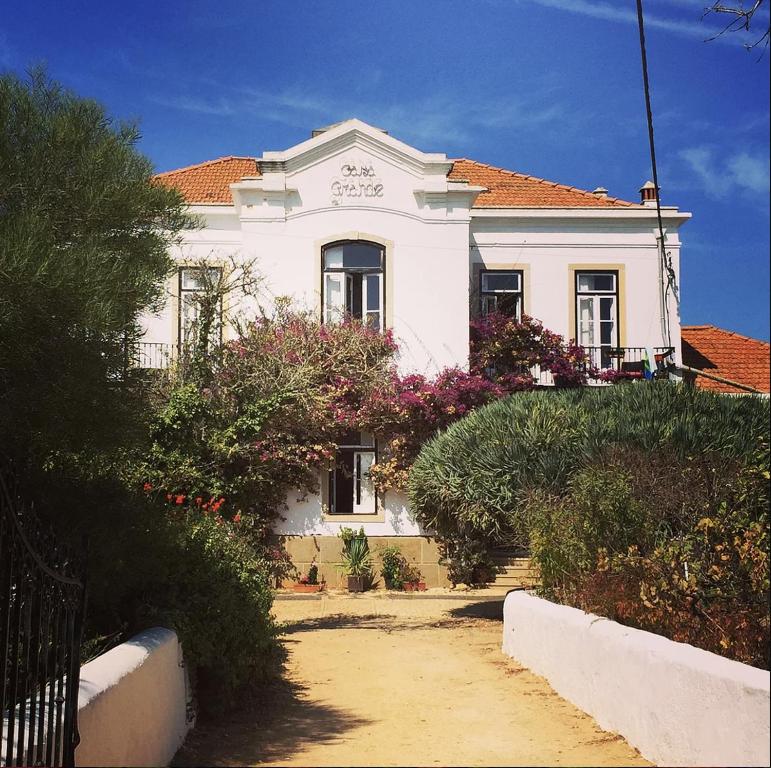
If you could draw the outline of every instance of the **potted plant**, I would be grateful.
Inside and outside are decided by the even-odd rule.
[[[323,580],[319,583],[318,576],[318,567],[314,561],[309,568],[307,574],[303,576],[296,582],[292,586],[293,591],[297,593],[317,593],[323,591],[325,584]]]
[[[348,529],[342,529],[340,535],[344,543],[342,554],[341,568],[347,577],[348,592],[364,592],[372,582],[372,558],[367,538],[362,527],[358,534]]]
[[[379,552],[382,565],[380,573],[384,580],[386,589],[393,590],[402,590],[404,581],[403,576],[403,570],[407,564],[404,556],[396,545],[388,545],[381,548]]]
[[[417,567],[405,562],[402,571],[401,577],[403,581],[403,586],[404,590],[409,592],[422,591],[426,591],[426,584],[422,577],[422,575]]]

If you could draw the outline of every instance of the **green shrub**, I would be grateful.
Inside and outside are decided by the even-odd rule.
[[[383,547],[379,551],[380,559],[382,564],[380,573],[383,578],[386,589],[394,590],[398,590],[402,588],[404,580],[402,575],[407,561],[398,546],[394,545],[388,545]]]
[[[730,398],[680,386],[644,383],[589,391],[522,393],[477,411],[429,442],[413,467],[408,491],[419,521],[437,531],[454,581],[468,579],[497,543],[528,543],[545,593],[552,598],[760,666],[768,666],[769,616],[768,518],[769,440],[769,401],[758,397]]]
[[[201,701],[212,695],[217,697],[219,705],[229,705],[238,690],[262,678],[267,672],[276,631],[270,612],[273,598],[268,564],[238,531],[238,526],[219,517],[189,510],[167,519],[169,569],[162,582],[154,585],[152,592],[146,596],[144,621],[172,627],[179,633],[186,661],[195,672],[202,691],[199,695]]]

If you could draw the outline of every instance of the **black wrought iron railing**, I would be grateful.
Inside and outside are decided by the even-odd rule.
[[[0,744],[0,766],[73,766],[75,750],[78,742],[77,718],[81,639],[85,607],[85,588],[82,576],[82,560],[78,560],[38,524],[30,507],[23,504],[12,490],[12,486],[0,471],[0,714],[2,718],[2,740]]]

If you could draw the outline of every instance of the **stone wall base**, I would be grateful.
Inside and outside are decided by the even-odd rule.
[[[309,568],[314,561],[319,569],[319,578],[325,581],[329,589],[346,588],[346,578],[338,567],[341,561],[342,540],[336,536],[304,535],[306,536],[279,536],[278,538],[288,553],[300,576],[307,574]],[[368,536],[369,543],[375,565],[376,589],[384,589],[385,585],[380,575],[381,563],[379,553],[382,548],[389,545],[397,545],[408,561],[419,569],[428,588],[450,586],[446,567],[439,564],[439,551],[435,538],[428,536]],[[282,586],[290,586],[294,580],[290,577]]]

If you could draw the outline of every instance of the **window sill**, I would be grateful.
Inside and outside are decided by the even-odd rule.
[[[322,516],[322,522],[385,522],[385,513],[365,514],[338,515],[325,513]]]

